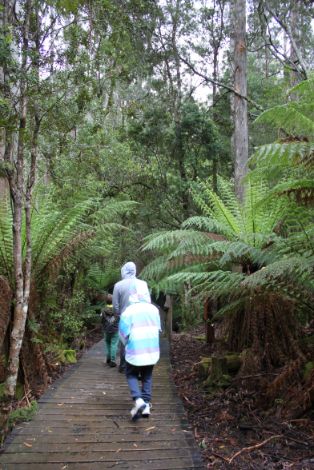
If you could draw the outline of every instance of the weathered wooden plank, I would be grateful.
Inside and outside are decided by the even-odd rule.
[[[43,453],[47,454],[59,452],[81,452],[87,449],[89,452],[110,451],[120,452],[122,445],[124,451],[159,450],[169,449],[178,451],[189,448],[189,444],[180,440],[170,440],[165,442],[162,440],[157,441],[149,440],[138,440],[137,442],[127,441],[111,442],[98,442],[76,442],[74,441],[66,443],[49,443],[48,449],[45,441],[33,441],[26,439],[21,443],[13,443],[9,445],[6,451],[7,454],[11,453]]]
[[[178,457],[178,453],[177,449],[160,449],[156,450],[150,449],[143,449],[139,450],[135,449],[131,450],[125,450],[122,443],[121,446],[117,451],[104,451],[106,450],[94,451],[86,450],[77,452],[69,450],[64,452],[51,452],[47,453],[25,452],[10,454],[12,453],[4,453],[1,458],[1,464],[22,462],[29,463],[44,463],[48,462],[52,463],[73,462],[83,462],[83,463],[99,461],[110,462],[114,462],[118,460],[124,460],[128,462],[134,460],[152,461],[161,459],[161,454],[163,459],[173,459]],[[190,449],[182,448],[180,450],[180,457],[187,458],[191,456]]]
[[[124,417],[130,418],[130,406],[124,408],[114,409],[109,410],[104,408],[100,409],[87,409],[82,408],[79,413],[79,410],[74,410],[70,408],[66,409],[57,408],[53,409],[47,409],[43,410],[36,415],[36,419],[49,419],[49,417],[53,417],[56,419],[61,419],[65,416],[71,417],[75,416],[84,417],[84,416],[89,417],[114,417],[116,416],[126,418]],[[181,417],[185,417],[186,413],[182,409],[181,407],[173,407],[173,410],[164,410],[159,408],[155,411],[155,415],[153,419],[168,419],[168,416],[171,420],[174,416]]]
[[[191,459],[177,458],[178,459],[164,460],[162,459],[157,461],[147,462],[147,466],[143,468],[143,461],[139,460],[130,462],[123,462],[118,460],[114,462],[105,462],[81,463],[70,463],[55,464],[45,463],[44,468],[41,463],[37,464],[35,463],[27,464],[23,463],[5,464],[5,466],[0,466],[0,470],[76,470],[103,470],[107,469],[124,470],[147,470],[145,469],[154,470],[204,470],[204,466],[193,465]]]
[[[73,442],[84,443],[88,442],[93,443],[112,443],[113,439],[112,432],[105,433],[104,431],[101,433],[90,432],[86,433],[76,434],[72,432],[66,433],[67,432],[49,435],[49,445],[56,443],[68,444]],[[125,432],[120,432],[116,429],[114,436],[117,442],[129,442],[133,443],[142,442],[151,442],[176,441],[182,432],[186,432],[188,436],[193,437],[192,433],[180,430],[171,433],[147,432],[139,432],[125,435]],[[20,444],[26,442],[30,444],[38,442],[46,442],[47,440],[46,434],[32,434],[32,437],[29,437],[29,432],[23,434],[20,433],[14,437],[14,444],[10,444],[10,445]]]
[[[105,423],[103,421],[99,424],[85,422],[77,423],[72,423],[61,421],[47,423],[45,422],[40,423],[40,422],[33,421],[31,426],[16,429],[22,433],[24,428],[28,434],[37,428],[43,432],[52,432],[52,430],[59,432],[68,429],[74,429],[78,432],[80,429],[85,430],[98,431],[111,429],[116,430],[118,429],[130,432],[133,431],[138,432],[141,430],[150,429],[154,428],[160,431],[171,430],[173,433],[181,429],[181,424],[165,422],[152,422],[151,419],[149,423],[145,420],[141,420],[141,422],[136,425],[130,421],[120,421],[112,420]],[[188,425],[184,429],[189,430]]]
[[[64,377],[54,383],[40,401],[39,411],[33,421],[17,426],[6,444],[5,452],[0,457],[0,470],[102,470],[108,468],[150,470],[161,470],[203,468],[198,449],[196,445],[182,405],[176,394],[174,386],[168,375],[170,370],[168,358],[166,354],[154,370],[153,405],[152,414],[149,419],[140,419],[135,423],[130,420],[130,409],[132,405],[125,377],[114,369],[104,367],[102,347],[100,342],[96,347],[92,348],[73,368],[68,370]]]
[[[55,409],[60,406],[66,408],[73,408],[82,409],[82,404],[84,404],[84,409],[90,409],[94,410],[107,408],[107,393],[106,395],[96,400],[89,400],[89,401],[73,399],[60,400],[54,399],[39,402],[39,410],[44,409]],[[153,409],[157,410],[161,409],[166,410],[170,409],[171,411],[175,407],[182,409],[182,404],[177,401],[168,402],[168,401],[163,402],[155,400],[153,402]],[[130,407],[130,403],[127,404],[125,399],[121,399],[121,401],[116,401],[111,403],[111,409],[120,409],[118,408],[129,409]]]

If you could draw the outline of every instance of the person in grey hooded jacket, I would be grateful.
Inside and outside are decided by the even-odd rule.
[[[129,298],[130,296],[131,287],[135,285],[141,285],[141,291],[147,291],[150,300],[150,296],[147,284],[145,281],[136,278],[136,266],[134,262],[128,262],[122,266],[121,271],[121,280],[114,285],[113,295],[112,298],[113,312],[119,316],[124,312],[124,311],[130,304]],[[124,345],[120,342],[120,362],[119,371],[122,372],[125,370],[125,356]]]

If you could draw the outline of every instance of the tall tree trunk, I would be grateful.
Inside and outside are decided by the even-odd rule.
[[[5,34],[9,31],[9,27],[11,22],[12,8],[12,0],[4,0],[1,2],[0,17],[0,30]],[[7,72],[5,63],[0,66],[0,91],[2,96],[6,96],[6,78]],[[6,136],[6,131],[4,127],[0,127],[0,161],[3,161],[5,157],[5,152],[6,144],[5,146]],[[4,198],[8,196],[9,190],[8,182],[6,177],[0,176],[0,198]]]
[[[234,94],[233,100],[234,112],[234,146],[235,168],[235,190],[238,198],[242,202],[244,195],[244,191],[242,181],[247,172],[248,152],[248,130],[247,107],[247,101],[242,96],[247,97],[247,60],[246,37],[246,0],[233,0],[232,3],[234,54],[234,88],[237,94]]]
[[[219,48],[215,47],[213,52],[214,56],[213,65],[213,79],[214,79],[212,87],[213,101],[213,107],[214,111],[213,113],[213,117],[214,123],[218,115],[215,112],[215,106],[217,98],[217,87],[216,83],[218,79],[218,58]],[[213,189],[217,194],[218,186],[217,180],[218,176],[218,161],[217,154],[214,154],[213,158],[212,175],[213,187]]]
[[[28,308],[28,302],[25,302],[24,291],[24,281],[22,251],[22,217],[23,203],[24,181],[24,159],[25,135],[28,103],[27,96],[27,82],[26,77],[28,61],[29,43],[29,30],[32,0],[28,0],[25,7],[25,15],[23,27],[21,74],[20,83],[20,101],[19,124],[18,138],[17,159],[15,163],[16,171],[9,176],[10,189],[13,205],[13,248],[15,288],[14,298],[15,302],[14,311],[13,326],[11,334],[8,370],[7,378],[5,384],[5,394],[7,398],[12,399],[15,394],[17,380],[19,367],[19,357],[25,330]]]
[[[297,83],[303,79],[302,75],[298,71],[299,56],[301,56],[301,53],[298,54],[299,46],[299,37],[300,35],[298,29],[298,24],[300,24],[299,17],[299,0],[293,0],[291,7],[291,17],[290,28],[291,34],[289,38],[290,46],[290,59],[291,63],[295,64],[297,70],[290,70],[290,83],[291,87],[295,86]]]
[[[176,0],[175,3],[174,10],[171,14],[172,18],[172,33],[171,37],[172,51],[174,58],[176,77],[176,86],[173,90],[174,94],[174,109],[173,111],[174,115],[175,133],[174,152],[174,156],[178,164],[180,178],[183,184],[181,195],[182,205],[184,214],[184,218],[187,218],[189,214],[189,198],[186,185],[187,181],[187,177],[184,159],[184,152],[182,136],[182,129],[181,125],[182,119],[182,89],[181,66],[177,43],[177,32],[179,23],[181,0]]]

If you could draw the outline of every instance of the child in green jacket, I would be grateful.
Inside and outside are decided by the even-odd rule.
[[[112,304],[112,298],[111,294],[107,294],[107,305],[101,313],[101,316],[104,334],[105,350],[106,358],[106,363],[111,367],[116,367],[116,357],[118,344],[119,340],[118,329],[119,319],[118,315],[114,314]]]

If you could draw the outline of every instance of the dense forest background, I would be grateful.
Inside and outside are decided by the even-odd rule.
[[[0,290],[0,374],[3,423],[17,394],[35,397],[62,363],[74,361],[76,351],[84,347],[85,335],[97,326],[105,294],[119,278],[121,264],[133,259],[158,298],[160,292],[173,295],[175,321],[180,329],[202,321],[205,306],[207,341],[219,340],[228,351],[242,353],[241,372],[260,372],[281,366],[282,372],[267,390],[271,400],[289,383],[297,383],[298,399],[294,409],[301,413],[313,404],[313,322],[314,288],[313,205],[314,63],[313,6],[310,0],[211,0],[205,1],[155,0],[2,0],[0,8],[0,138]]]

